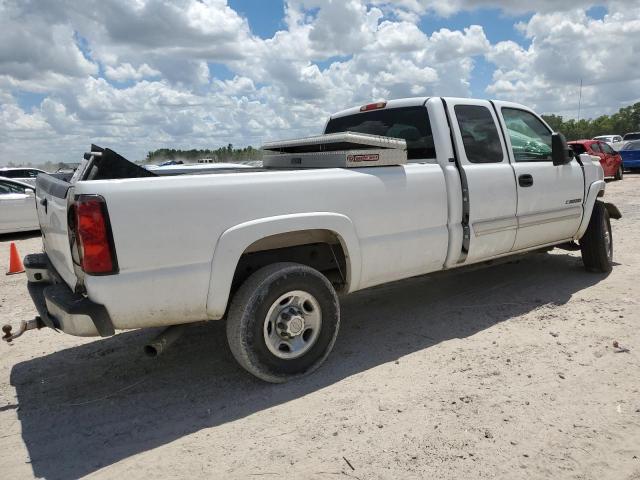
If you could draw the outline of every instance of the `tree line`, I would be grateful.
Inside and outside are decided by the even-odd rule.
[[[189,162],[196,162],[204,158],[211,159],[215,162],[232,162],[256,160],[262,159],[262,151],[251,146],[240,148],[234,148],[232,144],[228,144],[228,146],[215,149],[198,149],[184,150],[165,148],[149,151],[146,158],[145,163],[159,163],[171,160]]]
[[[618,112],[611,115],[603,115],[593,119],[583,119],[579,120],[573,119],[564,120],[563,116],[553,115],[542,115],[542,117],[555,131],[563,133],[568,140],[589,139],[597,136],[611,134],[623,135],[630,132],[636,132],[640,131],[640,102],[633,105],[621,108]]]

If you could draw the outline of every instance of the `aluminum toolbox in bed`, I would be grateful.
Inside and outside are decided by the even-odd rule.
[[[265,168],[320,168],[384,166],[399,165],[405,164],[407,160],[407,148],[406,141],[402,139],[351,132],[340,132],[331,134],[267,143],[262,147],[263,153],[263,164]]]

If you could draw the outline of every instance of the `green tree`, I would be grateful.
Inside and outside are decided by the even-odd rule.
[[[640,131],[640,102],[633,105],[621,108],[618,112],[612,115],[603,115],[593,119],[583,119],[579,121],[571,119],[565,121],[562,116],[554,115],[543,115],[543,118],[554,130],[562,133],[570,140],[586,139],[601,135],[612,134],[616,134],[623,135],[629,132]]]

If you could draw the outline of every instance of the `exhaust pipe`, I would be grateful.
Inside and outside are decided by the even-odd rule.
[[[144,351],[147,356],[152,357],[157,357],[163,353],[177,340],[182,336],[186,327],[185,325],[174,325],[167,328],[163,331],[148,344],[144,346]]]

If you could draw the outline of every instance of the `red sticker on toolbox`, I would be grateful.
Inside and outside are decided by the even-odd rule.
[[[364,162],[379,161],[379,154],[366,154],[364,155],[349,155],[347,159],[350,162]]]

